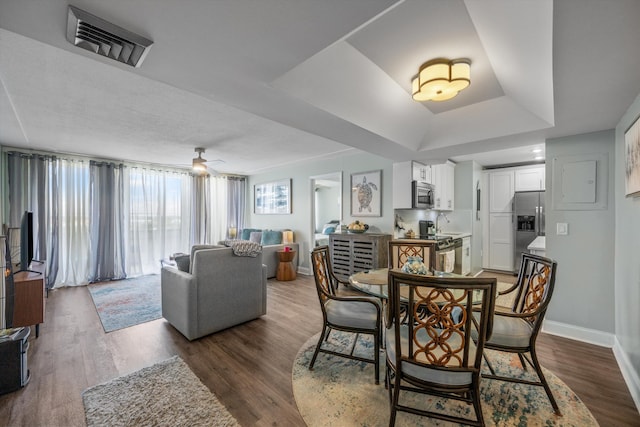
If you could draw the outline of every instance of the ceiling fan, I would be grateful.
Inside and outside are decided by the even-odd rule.
[[[219,163],[224,163],[223,159],[217,159],[209,161],[202,157],[202,154],[205,153],[205,148],[199,147],[194,149],[198,156],[192,160],[192,168],[195,173],[202,174],[208,173],[213,174],[217,174],[217,172],[210,168],[209,165]]]

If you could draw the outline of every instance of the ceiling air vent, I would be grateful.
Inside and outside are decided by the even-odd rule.
[[[153,42],[149,40],[77,8],[69,5],[67,31],[67,40],[76,46],[113,59],[134,67],[139,67],[147,54]]]

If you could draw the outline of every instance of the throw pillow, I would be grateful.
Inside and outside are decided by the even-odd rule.
[[[259,232],[262,230],[260,229],[244,228],[246,229],[243,229],[240,235],[240,239],[243,240],[250,240],[250,236],[252,232]]]
[[[326,225],[325,226],[323,229],[322,234],[328,235],[334,233],[336,228],[335,226],[331,225],[332,226]]]
[[[190,255],[186,254],[182,254],[184,255],[175,256],[174,259],[179,270],[185,272],[189,272],[190,264]]]
[[[332,220],[325,224],[324,225],[322,229],[322,234],[323,234],[327,235],[332,233],[335,232],[336,228],[339,224],[339,220]]]
[[[269,245],[277,245],[282,244],[283,239],[283,235],[282,231],[268,230],[263,230],[260,244],[264,246]]]
[[[260,231],[254,231],[250,233],[249,238],[248,240],[252,242],[260,244],[261,242],[262,236],[262,232]]]

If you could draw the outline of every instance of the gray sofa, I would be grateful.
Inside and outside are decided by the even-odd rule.
[[[287,231],[291,232],[291,230],[276,230],[266,229],[244,228],[237,237],[241,240],[249,240],[262,245],[263,251],[263,262],[267,267],[267,278],[276,278],[279,259],[277,252],[284,250],[286,245],[296,252],[292,263],[297,270],[299,257],[299,247],[298,243],[283,243],[283,232]],[[219,242],[219,244],[224,244],[224,242]]]
[[[234,254],[232,248],[220,247],[201,249],[195,246],[192,250],[189,272],[182,271],[177,268],[166,266],[161,270],[162,316],[190,341],[204,336],[257,318],[266,313],[267,292],[266,287],[267,281],[266,266],[263,265],[261,256],[253,257],[238,256]]]

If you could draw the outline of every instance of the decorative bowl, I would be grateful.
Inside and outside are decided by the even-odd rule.
[[[347,228],[347,230],[349,233],[356,234],[361,234],[365,232],[369,229],[369,225],[367,224],[361,224],[365,228],[361,229],[351,229]]]
[[[348,233],[355,234],[361,234],[366,232],[368,230],[364,229],[347,229]]]

